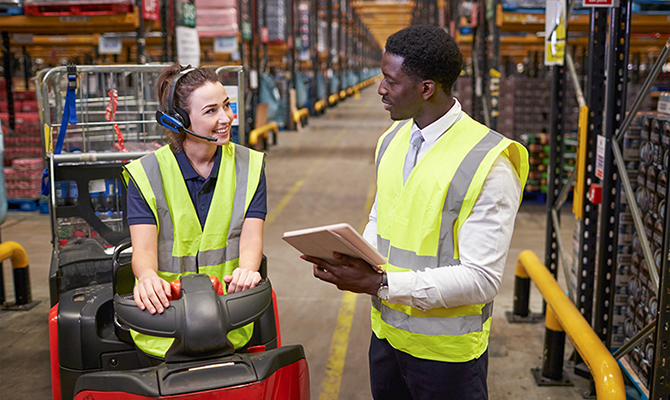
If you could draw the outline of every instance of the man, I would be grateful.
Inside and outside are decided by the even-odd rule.
[[[451,96],[451,88],[462,70],[462,56],[454,40],[442,29],[432,26],[411,26],[388,37],[381,65],[384,77],[378,90],[385,108],[395,122],[379,140],[376,153],[377,195],[364,235],[388,260],[381,273],[362,260],[336,254],[342,265],[331,265],[317,258],[302,256],[313,264],[315,276],[342,289],[372,295],[372,335],[369,353],[371,388],[374,399],[487,399],[487,350],[493,302],[500,284],[522,190],[528,173],[528,155],[523,147],[478,123],[461,111],[460,103]]]

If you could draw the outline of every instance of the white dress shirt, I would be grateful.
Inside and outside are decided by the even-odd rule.
[[[521,183],[510,161],[505,156],[498,156],[485,180],[482,190],[473,208],[470,216],[464,222],[459,232],[458,239],[460,264],[416,271],[388,273],[389,302],[402,304],[425,310],[441,307],[451,307],[463,305],[488,303],[495,297],[499,289],[505,265],[521,194]],[[443,134],[448,135],[448,130],[462,115],[460,103],[455,98],[455,104],[446,114],[420,131],[425,139],[419,150],[417,162]],[[375,198],[363,236],[373,246],[377,247],[377,198]],[[412,131],[419,129],[414,122]]]

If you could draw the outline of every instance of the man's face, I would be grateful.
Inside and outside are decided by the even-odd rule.
[[[401,120],[415,118],[422,108],[422,88],[421,81],[407,75],[402,69],[403,57],[386,52],[382,56],[381,68],[384,77],[379,86],[378,90],[378,94],[382,96],[381,100],[386,110],[390,112],[390,116],[392,120]]]

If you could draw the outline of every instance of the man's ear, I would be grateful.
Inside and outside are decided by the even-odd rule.
[[[436,90],[437,90],[437,84],[432,80],[424,80],[421,82],[422,88],[422,96],[424,100],[428,100],[429,99],[434,95]]]

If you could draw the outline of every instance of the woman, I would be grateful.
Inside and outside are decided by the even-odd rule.
[[[170,282],[188,273],[205,273],[226,283],[228,294],[256,287],[261,278],[258,272],[262,256],[264,218],[267,212],[263,154],[230,142],[231,127],[234,116],[227,93],[213,70],[204,68],[195,69],[174,65],[162,71],[157,82],[157,96],[161,109],[180,114],[179,118],[188,130],[168,131],[168,145],[126,166],[124,173],[128,187],[127,217],[133,248],[132,268],[137,281],[134,291],[135,302],[140,309],[161,313],[169,306]],[[162,358],[174,339],[156,338],[132,332],[136,345],[146,353]],[[236,348],[242,347],[250,338],[253,329],[251,324],[228,333],[228,337]]]

